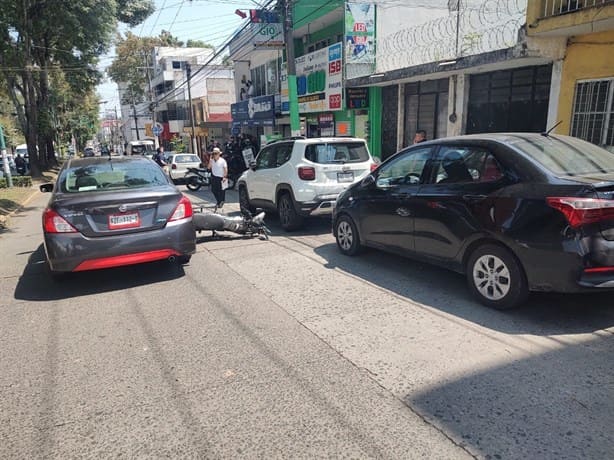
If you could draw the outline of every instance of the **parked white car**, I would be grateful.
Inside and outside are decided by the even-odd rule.
[[[276,210],[279,214],[281,226],[286,230],[293,230],[302,226],[305,217],[312,215],[332,214],[333,209],[337,196],[354,182],[359,181],[377,167],[363,138],[293,138],[274,142],[262,148],[250,168],[242,174],[238,181],[239,200],[242,210],[252,210],[257,207]]]
[[[199,168],[202,166],[201,159],[196,154],[182,153],[176,153],[170,152],[166,155],[168,172],[170,179],[176,184],[185,182],[185,176],[188,171],[188,168]]]

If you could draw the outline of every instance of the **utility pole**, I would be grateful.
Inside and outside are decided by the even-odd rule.
[[[293,35],[292,0],[282,0],[284,7],[284,32],[287,66],[288,92],[289,101],[290,123],[292,136],[300,136],[300,123],[297,90],[297,85],[295,61]]]
[[[190,114],[191,125],[192,141],[192,153],[199,155],[198,154],[198,149],[197,140],[195,134],[195,119],[194,112],[192,104],[191,87],[191,65],[188,61],[186,64],[187,82],[188,94]]]

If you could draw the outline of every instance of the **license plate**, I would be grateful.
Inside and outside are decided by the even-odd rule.
[[[109,215],[108,227],[112,230],[117,229],[121,229],[139,227],[140,225],[140,219],[138,213],[127,213],[125,214],[119,214]]]
[[[353,182],[354,180],[354,176],[353,172],[349,171],[351,172],[338,172],[337,174],[337,178],[338,182]]]

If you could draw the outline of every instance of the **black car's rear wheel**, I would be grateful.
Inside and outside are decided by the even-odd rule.
[[[348,216],[343,215],[338,218],[335,224],[335,232],[337,245],[340,251],[344,254],[350,256],[358,254],[362,248],[357,228],[352,219]]]
[[[188,178],[186,182],[186,186],[189,190],[194,191],[198,191],[201,187],[202,186],[201,181],[198,177],[194,176],[192,176]]]
[[[298,229],[303,223],[303,217],[296,212],[292,199],[288,193],[284,193],[279,197],[278,206],[278,212],[281,226],[284,230],[289,231]]]
[[[472,292],[480,302],[490,307],[501,310],[514,308],[520,305],[527,299],[529,292],[525,273],[515,256],[508,250],[500,246],[489,244],[484,244],[476,249],[469,258],[466,269],[466,274],[469,287]]]

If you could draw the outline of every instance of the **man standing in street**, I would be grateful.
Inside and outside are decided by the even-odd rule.
[[[215,146],[212,151],[212,157],[210,161],[209,168],[211,171],[211,189],[216,201],[216,206],[219,208],[223,207],[225,199],[225,190],[227,186],[228,169],[226,160],[221,157],[221,149]],[[222,183],[226,180],[226,186]]]

